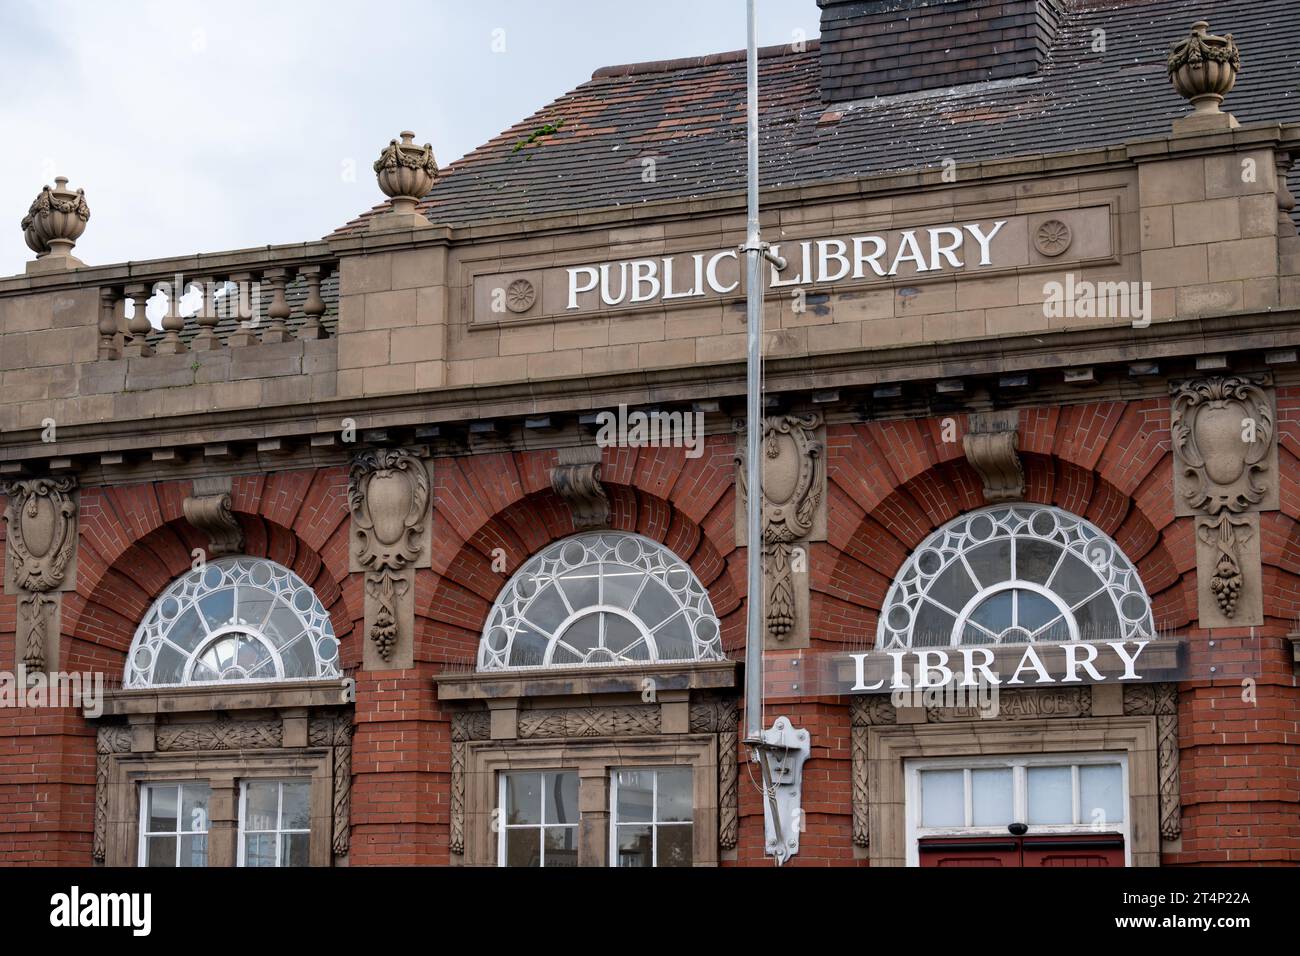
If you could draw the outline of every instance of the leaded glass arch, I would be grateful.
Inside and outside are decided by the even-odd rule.
[[[1155,635],[1150,600],[1134,567],[1113,540],[1088,521],[1051,506],[1018,504],[988,507],[962,515],[931,534],[908,559],[890,589],[880,615],[876,647],[883,650],[923,646],[1012,644],[1149,638]]]
[[[247,681],[328,678],[341,676],[338,660],[339,648],[328,614],[311,588],[291,570],[264,558],[226,557],[205,564],[174,581],[151,607],[136,632],[128,655],[124,684],[125,688]]]
[[[718,622],[707,593],[689,567],[662,545],[633,533],[599,532],[579,535],[554,543],[527,561],[509,581],[489,614],[479,647],[478,670],[605,664],[623,664],[723,659]]]

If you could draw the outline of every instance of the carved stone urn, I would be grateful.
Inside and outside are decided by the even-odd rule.
[[[1171,82],[1179,93],[1193,104],[1195,114],[1217,114],[1223,98],[1232,88],[1241,65],[1239,51],[1231,34],[1217,36],[1208,33],[1209,25],[1207,21],[1197,21],[1192,27],[1191,34],[1171,47],[1167,62],[1167,69]]]
[[[405,218],[415,214],[416,205],[431,189],[438,170],[433,154],[431,144],[414,145],[414,132],[402,131],[400,143],[394,138],[373,165],[381,191],[392,198],[393,212]]]
[[[36,253],[38,259],[48,257],[69,258],[76,241],[84,231],[91,213],[84,197],[84,190],[79,189],[74,192],[66,188],[69,180],[65,177],[56,177],[54,189],[46,185],[36,198],[21,223],[27,245]]]

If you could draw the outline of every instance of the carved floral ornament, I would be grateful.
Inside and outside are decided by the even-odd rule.
[[[793,543],[811,534],[825,485],[825,462],[822,445],[816,436],[823,419],[819,412],[806,415],[771,416],[765,419],[763,439],[763,545],[769,583],[765,602],[769,632],[779,640],[785,639],[795,627],[795,595],[791,563]],[[746,467],[738,455],[737,460],[740,486],[744,495],[748,494]]]
[[[422,461],[406,449],[376,449],[361,452],[354,459],[350,470],[348,499],[356,530],[356,557],[364,571],[367,592],[378,601],[378,611],[368,633],[384,659],[389,659],[398,634],[397,601],[411,586],[402,573],[415,564],[421,552],[429,494],[428,474]]]
[[[10,500],[5,517],[9,527],[9,545],[14,557],[14,582],[19,589],[34,592],[45,592],[57,589],[63,582],[76,545],[76,505],[73,496],[76,486],[76,478],[68,476],[22,480],[9,483],[3,490]]]

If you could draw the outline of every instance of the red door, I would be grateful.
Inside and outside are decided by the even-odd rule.
[[[1083,835],[1005,837],[933,838],[921,840],[919,847],[920,865],[924,867],[1121,867],[1125,866],[1123,838],[1118,834],[1089,834]]]

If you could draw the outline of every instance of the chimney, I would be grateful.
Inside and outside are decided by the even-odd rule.
[[[820,63],[823,100],[829,104],[925,90],[939,90],[958,85],[1035,75],[1047,59],[1060,17],[1061,0],[817,0],[821,10]]]

